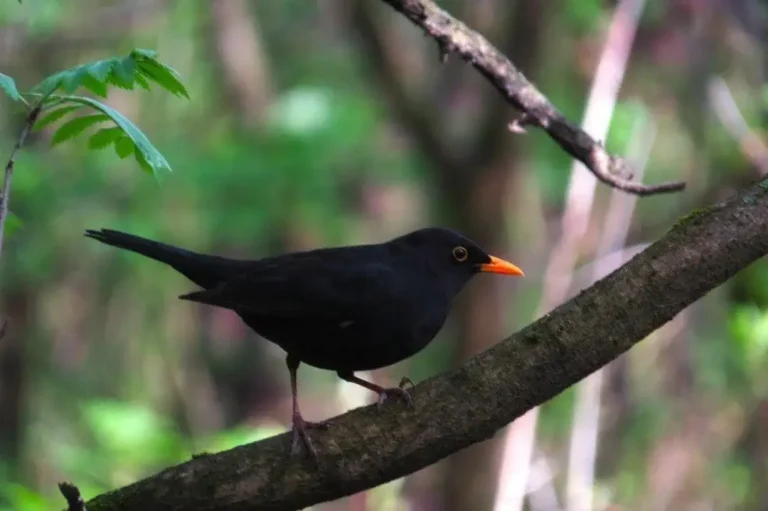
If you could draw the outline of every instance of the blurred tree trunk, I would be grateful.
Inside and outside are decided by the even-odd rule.
[[[505,233],[505,206],[508,202],[509,183],[514,167],[515,151],[509,150],[507,158],[501,158],[495,167],[485,169],[465,187],[449,192],[455,195],[450,204],[456,206],[455,213],[461,216],[455,220],[463,231],[491,253],[505,255],[507,244]],[[502,279],[475,279],[457,301],[455,311],[458,342],[454,358],[456,366],[468,358],[485,350],[503,336],[504,326],[504,314],[512,300],[502,295]],[[498,439],[492,439],[483,443],[475,445],[449,458],[445,483],[443,509],[454,510],[489,509],[494,495],[499,448]]]
[[[273,96],[272,71],[260,28],[251,4],[245,0],[212,0],[206,4],[206,24],[209,53],[218,77],[214,87],[220,91],[221,111],[233,116],[237,129],[245,131],[261,127],[265,121]],[[257,415],[270,415],[285,385],[279,384],[269,366],[273,358],[264,356],[264,344],[231,312],[218,310],[200,310],[200,356],[207,369],[223,414],[225,427],[233,427]],[[268,240],[266,248],[262,243],[260,253],[281,252],[287,248],[279,225],[275,230],[275,239]],[[245,240],[244,245],[215,248],[223,253],[232,253],[253,252],[251,240]]]
[[[7,333],[0,343],[0,460],[13,472],[20,468],[24,430],[23,417],[24,399],[26,388],[26,360],[23,339],[29,339],[28,332],[30,296],[25,292],[8,292],[4,300],[4,315],[9,321]]]
[[[272,100],[271,74],[267,56],[257,22],[246,0],[212,0],[208,2],[209,10],[209,29],[215,64],[220,71],[223,88],[223,98],[228,107],[227,110],[235,114],[240,128],[252,128],[260,126],[264,121]]]

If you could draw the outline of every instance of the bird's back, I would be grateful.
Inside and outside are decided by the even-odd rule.
[[[425,262],[413,254],[395,252],[387,245],[360,246],[325,249],[268,258],[256,262],[242,274],[210,292],[193,293],[184,297],[199,302],[231,308],[255,331],[311,366],[338,371],[358,371],[387,366],[413,355],[429,343],[442,326],[450,306],[450,300]]]
[[[387,366],[411,356],[426,346],[441,328],[449,310],[451,298],[440,279],[418,251],[401,242],[317,249],[247,261],[202,254],[118,231],[87,231],[87,236],[113,246],[135,252],[169,265],[204,289],[181,298],[235,310],[253,330],[309,365],[337,371],[358,371]]]

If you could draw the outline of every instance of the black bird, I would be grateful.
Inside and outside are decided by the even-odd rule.
[[[114,230],[88,230],[85,235],[109,245],[135,252],[169,265],[203,289],[179,298],[234,310],[251,329],[286,350],[293,402],[293,450],[297,450],[299,439],[314,453],[306,428],[322,424],[306,422],[299,411],[296,377],[300,363],[337,372],[340,378],[379,393],[379,404],[389,395],[398,395],[410,403],[410,396],[403,388],[406,378],[397,388],[384,388],[356,377],[353,372],[384,367],[408,358],[428,345],[443,326],[453,299],[473,276],[480,272],[522,276],[523,272],[517,266],[488,254],[472,241],[453,231],[441,228],[424,228],[393,239],[385,243],[320,249],[269,257],[253,261],[238,260],[202,254]]]

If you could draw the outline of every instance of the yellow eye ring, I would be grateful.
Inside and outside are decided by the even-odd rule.
[[[463,262],[467,260],[468,256],[468,252],[466,248],[462,246],[458,246],[452,249],[452,253],[455,260],[459,262]]]

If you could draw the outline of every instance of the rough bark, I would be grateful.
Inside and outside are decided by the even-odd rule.
[[[546,401],[625,352],[699,298],[768,252],[768,180],[761,181],[723,203],[688,215],[659,240],[622,267],[535,322],[455,370],[422,383],[413,390],[415,408],[409,409],[394,401],[379,409],[375,406],[357,409],[332,420],[327,431],[314,433],[319,453],[319,462],[290,456],[290,434],[285,434],[216,454],[201,456],[126,487],[95,498],[88,503],[88,511],[167,510],[243,511],[248,510],[296,509],[355,493],[416,471],[466,447],[486,439],[531,408]]]

